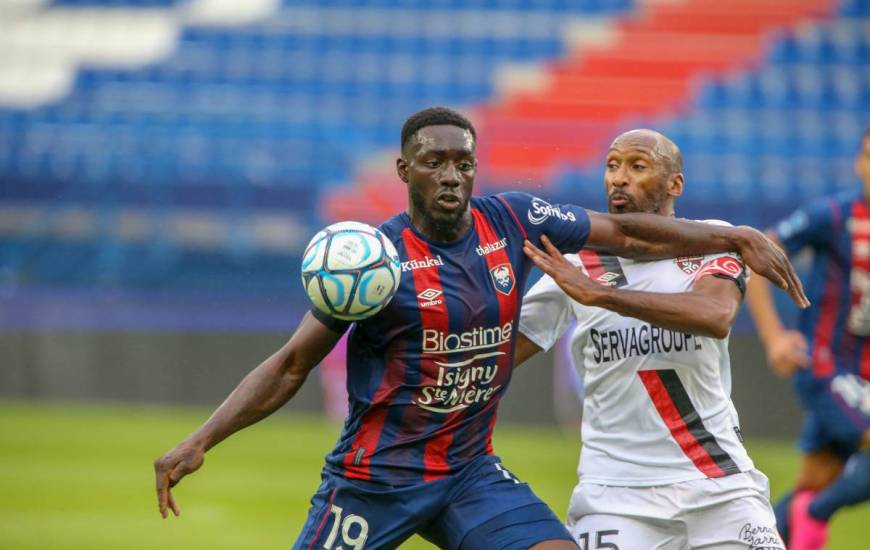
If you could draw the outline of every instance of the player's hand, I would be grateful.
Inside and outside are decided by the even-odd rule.
[[[773,339],[766,348],[768,363],[771,369],[781,377],[790,377],[797,369],[806,368],[810,366],[810,358],[807,353],[808,346],[805,338],[800,332],[792,330],[785,330]]]
[[[801,308],[809,307],[810,303],[804,292],[802,284],[786,254],[777,244],[761,232],[748,226],[741,226],[736,228],[740,236],[738,240],[739,252],[747,266],[756,273],[766,278],[779,287],[788,292],[793,301]]]
[[[204,450],[199,447],[182,443],[161,457],[155,460],[154,465],[156,481],[156,487],[159,511],[163,518],[167,518],[169,509],[176,516],[180,516],[180,510],[171,493],[171,489],[185,476],[200,468],[204,460]]]
[[[551,241],[543,234],[541,240],[546,252],[541,250],[529,241],[524,241],[524,252],[538,268],[548,275],[572,298],[582,304],[591,305],[595,298],[603,292],[605,287],[596,283],[586,276],[579,267],[567,261],[560,251],[553,246]]]

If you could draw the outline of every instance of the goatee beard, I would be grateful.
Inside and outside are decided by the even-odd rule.
[[[467,202],[464,208],[459,208],[453,213],[445,213],[445,217],[435,216],[432,209],[428,208],[422,195],[412,190],[410,193],[410,200],[416,212],[423,217],[417,221],[423,225],[417,229],[424,229],[424,232],[437,241],[448,242],[453,240],[458,237],[460,232],[463,218],[467,210]]]

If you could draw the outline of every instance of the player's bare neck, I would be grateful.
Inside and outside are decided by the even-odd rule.
[[[466,211],[458,220],[440,220],[420,215],[416,215],[413,211],[408,214],[416,230],[434,242],[449,243],[458,240],[469,230],[471,223],[471,218],[470,211]]]
[[[655,214],[670,217],[675,217],[675,211],[672,204],[664,204],[648,212]]]

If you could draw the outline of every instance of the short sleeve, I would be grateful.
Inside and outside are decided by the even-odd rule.
[[[353,322],[340,320],[325,313],[316,308],[312,307],[310,310],[314,317],[328,328],[333,331],[339,334],[344,334]]]
[[[826,242],[834,229],[834,221],[839,212],[839,205],[835,200],[829,199],[796,211],[775,226],[774,232],[789,253],[795,253],[806,246],[819,246]]]
[[[569,204],[551,204],[544,200],[526,193],[516,192],[508,192],[497,196],[507,205],[520,225],[527,239],[539,246],[541,235],[546,235],[557,248],[564,253],[576,253],[583,247],[589,235],[590,229],[589,216],[584,208]]]
[[[554,281],[551,277],[544,275],[532,287],[524,297],[519,326],[520,332],[542,349],[547,350],[551,348],[562,334],[566,331],[572,319],[572,311],[571,300]]]

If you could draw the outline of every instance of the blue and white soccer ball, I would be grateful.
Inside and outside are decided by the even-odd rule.
[[[308,244],[303,255],[301,274],[303,285],[309,297],[317,309],[338,319],[354,321],[371,316],[383,309],[393,297],[399,285],[401,272],[398,254],[393,244],[378,229],[360,222],[346,221],[330,225],[315,235]]]

